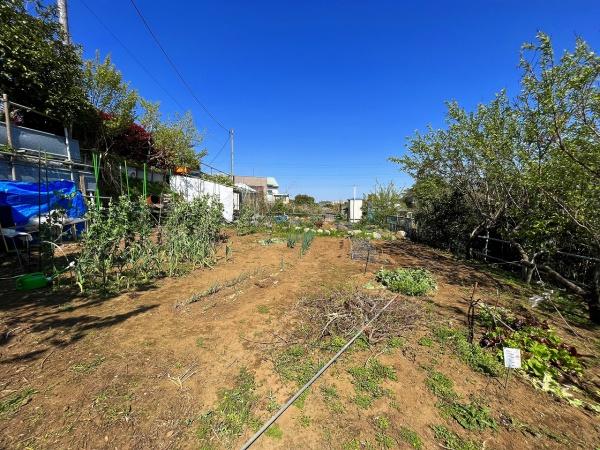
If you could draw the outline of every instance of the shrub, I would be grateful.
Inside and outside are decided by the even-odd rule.
[[[425,295],[436,288],[436,284],[431,273],[424,269],[398,268],[394,270],[381,269],[377,272],[376,279],[392,291],[413,296],[420,296]]]

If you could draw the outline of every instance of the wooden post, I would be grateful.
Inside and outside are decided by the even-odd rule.
[[[8,98],[7,94],[3,94],[4,111],[6,128],[7,130],[7,138],[9,147],[14,148],[13,143],[12,137],[12,133],[10,121],[9,105]]]

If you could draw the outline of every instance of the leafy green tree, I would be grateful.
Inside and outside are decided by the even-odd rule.
[[[61,27],[58,22],[55,8],[44,6],[41,1],[26,2],[25,0],[3,0],[0,4],[0,91],[8,94],[10,100],[33,108],[59,119],[65,124],[71,124],[86,107],[85,95],[81,80],[81,63],[80,52],[77,47],[63,43]],[[34,15],[27,14],[26,4],[32,4],[35,11]]]
[[[102,151],[103,156],[107,156],[117,137],[133,124],[135,119],[135,109],[138,102],[138,94],[124,81],[121,73],[112,62],[109,54],[103,61],[97,52],[94,59],[85,61],[83,71],[83,83],[89,103],[94,108],[100,119],[97,125],[95,147]]]
[[[316,203],[314,197],[304,194],[299,194],[295,196],[293,201],[296,206],[312,206]]]
[[[409,154],[391,159],[416,179],[412,191],[417,203],[417,217],[422,235],[431,241],[465,248],[468,255],[478,235],[489,232],[508,241],[519,256],[525,280],[530,282],[536,269],[540,269],[553,279],[589,299],[591,319],[600,323],[600,265],[572,262],[560,273],[553,265],[553,255],[560,251],[594,256],[600,254],[600,59],[581,39],[577,41],[574,52],[565,52],[557,61],[549,37],[540,33],[535,44],[525,44],[520,64],[523,71],[521,94],[512,105],[503,91],[491,102],[468,112],[455,103],[448,103],[447,128],[417,134],[408,142]]]
[[[365,196],[362,207],[363,211],[363,220],[369,223],[376,224],[382,227],[386,226],[388,217],[397,215],[398,213],[405,205],[403,201],[403,192],[395,186],[394,182],[389,182],[387,185],[377,184],[374,191]]]
[[[202,143],[203,137],[196,128],[191,112],[187,112],[182,115],[178,115],[172,120],[162,121],[158,103],[150,102],[142,99],[141,103],[144,113],[139,122],[152,134],[153,146],[151,161],[155,166],[166,168],[183,167],[197,169],[202,158],[207,154],[206,149],[198,152],[194,148]]]

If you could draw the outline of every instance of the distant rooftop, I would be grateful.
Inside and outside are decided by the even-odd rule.
[[[279,185],[274,177],[267,177],[267,185],[270,187],[278,188],[279,186]]]

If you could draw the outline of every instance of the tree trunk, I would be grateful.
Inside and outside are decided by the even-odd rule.
[[[587,290],[562,276],[549,266],[545,265],[542,268],[551,278],[571,291],[585,298],[588,304],[589,319],[596,324],[600,324],[600,265],[596,266],[593,282],[591,290]]]
[[[596,324],[600,324],[600,264],[597,264],[595,268],[591,291],[588,302],[589,306],[589,316],[591,321]]]
[[[521,258],[520,264],[522,268],[521,272],[522,279],[528,284],[530,285],[533,274],[535,267],[533,260],[534,259],[530,260],[529,256],[522,246],[514,240],[510,244],[515,248],[516,248]]]
[[[470,234],[467,243],[466,249],[466,254],[467,258],[472,258],[473,254],[472,253],[473,242],[474,242],[478,234],[481,230],[483,227],[485,223],[481,223],[475,227]]]

